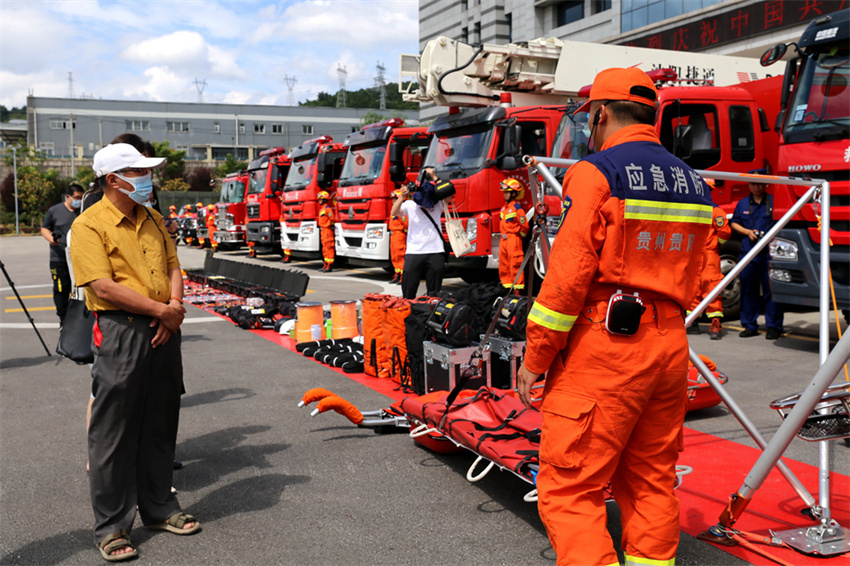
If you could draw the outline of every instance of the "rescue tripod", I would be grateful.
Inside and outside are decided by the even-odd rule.
[[[17,291],[14,284],[5,268],[5,266],[0,259],[0,268],[14,293],[26,316],[33,328],[46,352],[49,357],[51,354],[38,330],[21,297]]]

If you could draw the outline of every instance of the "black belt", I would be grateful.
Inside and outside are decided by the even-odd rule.
[[[97,311],[96,314],[99,317],[104,316],[108,317],[125,318],[133,318],[135,317],[146,318],[150,320],[154,319],[151,316],[122,310],[108,310],[104,311]]]

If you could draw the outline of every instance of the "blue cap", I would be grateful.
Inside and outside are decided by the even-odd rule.
[[[766,175],[768,174],[768,173],[766,169],[764,168],[761,168],[757,169],[751,170],[747,173],[751,174]]]

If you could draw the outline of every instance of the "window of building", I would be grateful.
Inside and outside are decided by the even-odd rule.
[[[76,121],[72,121],[69,119],[50,119],[50,129],[69,129],[72,127],[76,130]]]
[[[213,125],[213,132],[217,134],[220,134],[221,132],[221,126],[219,122],[215,122]]]
[[[481,26],[480,22],[475,22],[473,26],[473,44],[478,44],[482,43],[481,30]]]
[[[505,16],[506,20],[508,40],[509,44],[513,42],[513,33],[512,18],[512,14],[506,14]]]
[[[604,11],[610,10],[612,6],[612,0],[592,0],[591,5],[591,13],[594,14],[600,13]]]
[[[462,0],[461,3],[461,7],[462,11],[464,11],[468,10],[468,0]]]
[[[54,142],[39,142],[38,147],[39,151],[49,156],[53,156],[55,148]]]
[[[184,132],[188,133],[190,129],[190,125],[189,122],[184,122],[166,121],[166,132]]]
[[[469,34],[469,30],[467,27],[463,27],[461,31],[461,39],[463,43],[469,44],[470,42]]]
[[[627,32],[640,27],[660,22],[684,14],[711,6],[719,3],[724,0],[621,0],[621,32]],[[607,4],[606,10],[611,8],[611,0],[591,0],[593,13],[598,13],[597,7],[601,4]]]
[[[554,7],[556,17],[555,17],[557,28],[580,20],[584,18],[584,0],[569,0],[557,3]]]
[[[275,134],[282,134],[283,132],[283,125],[281,124],[272,124],[272,133]]]
[[[189,150],[189,146],[184,144],[179,144],[175,146],[175,149],[178,151],[187,151]]]
[[[239,132],[240,134],[244,134],[245,132],[245,125],[244,123],[240,123],[239,126]]]
[[[149,121],[145,120],[125,120],[125,129],[128,131],[150,131],[150,126]]]
[[[302,134],[309,135],[313,135],[314,132],[313,125],[302,125]]]
[[[257,134],[265,134],[265,124],[259,123],[254,123],[253,128],[254,126],[254,133]]]

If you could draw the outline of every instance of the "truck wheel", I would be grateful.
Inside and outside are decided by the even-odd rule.
[[[739,278],[735,278],[724,290],[721,295],[723,303],[724,317],[725,321],[735,320],[739,318],[740,314],[740,309],[741,287]],[[739,260],[741,246],[741,242],[737,240],[731,240],[720,246],[720,255],[721,271],[724,276],[738,264]]]
[[[481,283],[494,281],[498,281],[498,271],[491,269],[482,269],[462,268],[458,267],[457,270],[458,276],[467,284]]]

